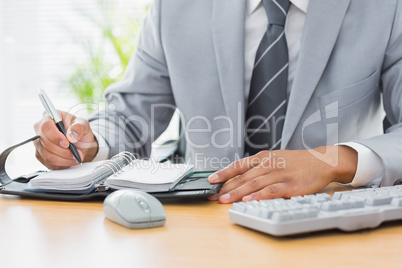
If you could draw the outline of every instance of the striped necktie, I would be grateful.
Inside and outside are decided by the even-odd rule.
[[[246,134],[245,153],[251,155],[263,150],[274,150],[280,148],[281,139],[286,110],[288,71],[289,59],[284,27],[288,10],[290,5],[289,0],[262,0],[268,19],[268,26],[257,51],[251,82],[249,98],[246,117]]]

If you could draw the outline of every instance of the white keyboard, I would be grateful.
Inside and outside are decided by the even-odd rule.
[[[346,231],[353,231],[361,229],[378,227],[383,221],[402,220],[402,184],[398,186],[360,189],[351,191],[335,192],[332,198],[326,193],[293,197],[290,199],[278,199],[233,203],[232,207],[229,211],[230,220],[235,223],[243,226],[276,236],[281,236],[297,234],[337,228]]]

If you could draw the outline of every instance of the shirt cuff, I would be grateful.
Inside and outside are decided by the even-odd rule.
[[[93,132],[93,133],[96,138],[98,142],[98,151],[95,157],[92,161],[96,161],[107,160],[109,155],[110,149],[106,141],[98,132],[94,131]]]
[[[352,181],[349,185],[354,187],[365,186],[369,186],[374,187],[379,186],[384,175],[384,167],[380,157],[369,148],[361,144],[354,142],[348,142],[346,143],[341,143],[336,145],[342,145],[350,147],[357,151],[358,155],[358,163],[356,172],[355,176]]]

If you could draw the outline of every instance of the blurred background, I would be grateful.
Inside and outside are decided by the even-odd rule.
[[[44,110],[37,95],[39,87],[44,89],[58,109],[74,112],[81,116],[86,117],[101,104],[103,91],[111,83],[121,78],[128,62],[135,49],[143,20],[152,0],[88,0],[84,1],[74,0],[0,0],[0,151],[35,135],[32,125],[40,119]],[[11,173],[25,174],[42,167],[35,159],[33,145],[30,144],[13,153],[7,163]]]

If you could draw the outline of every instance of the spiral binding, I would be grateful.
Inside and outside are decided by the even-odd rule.
[[[128,164],[130,168],[133,166],[133,162],[137,159],[135,155],[134,154],[127,151],[123,151],[111,158],[113,159],[110,160],[114,160],[119,158],[123,158]]]
[[[130,168],[133,166],[133,162],[137,159],[134,154],[127,151],[124,151],[116,155],[109,160],[108,160],[100,165],[94,169],[94,174],[102,168],[107,168],[113,172],[114,176],[116,176],[122,172],[124,167],[124,165],[120,165],[116,159],[123,158],[125,162],[126,161]]]
[[[116,167],[117,162],[116,164],[114,161],[108,160],[95,168],[93,172],[94,173],[98,172],[99,170],[103,168],[107,168],[113,172],[114,176],[118,176],[116,175],[120,173],[120,168],[121,168],[118,164],[118,167]]]

